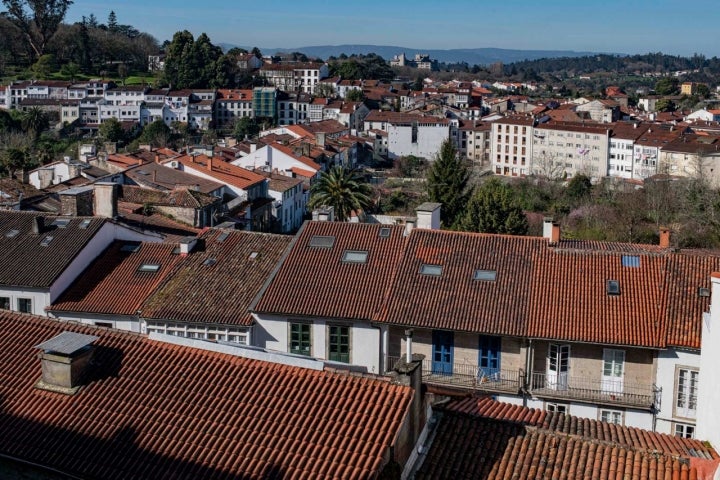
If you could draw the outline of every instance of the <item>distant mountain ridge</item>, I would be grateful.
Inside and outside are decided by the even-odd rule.
[[[360,45],[347,44],[343,45],[327,45],[284,48],[259,48],[265,54],[274,54],[280,52],[300,52],[310,57],[315,57],[326,59],[331,56],[337,57],[344,53],[349,56],[353,54],[357,55],[374,53],[389,61],[394,56],[404,52],[407,57],[414,57],[416,53],[428,54],[431,58],[440,62],[451,63],[466,62],[470,65],[488,65],[496,62],[511,63],[526,60],[534,60],[544,58],[579,57],[597,55],[599,52],[587,52],[567,50],[521,50],[494,48],[438,49],[418,49],[398,46],[376,45]],[[229,44],[219,44],[223,49],[227,50],[235,46]],[[253,47],[242,47],[249,50]]]

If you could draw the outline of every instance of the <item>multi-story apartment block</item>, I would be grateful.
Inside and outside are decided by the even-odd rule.
[[[533,143],[534,118],[525,116],[513,116],[499,119],[491,123],[490,140],[490,160],[495,174],[507,176],[523,176],[531,174],[531,166]]]
[[[633,160],[633,179],[644,179],[649,177],[658,173],[667,173],[659,171],[659,166],[660,150],[663,146],[672,141],[681,134],[681,130],[673,127],[664,127],[660,125],[650,125],[648,129],[638,138],[634,141]]]
[[[666,173],[671,175],[698,178],[702,178],[716,185],[720,183],[720,135],[692,134],[685,133],[660,147],[659,168],[660,173]]]
[[[465,143],[464,153],[466,158],[472,162],[474,166],[489,166],[490,155],[491,151],[491,142],[492,124],[488,122],[474,121],[466,121],[460,126],[459,131],[461,135],[461,152],[462,150],[462,142]]]
[[[287,92],[295,92],[314,93],[319,81],[328,77],[328,68],[327,64],[316,62],[309,62],[305,63],[296,62],[290,63],[264,64],[257,72],[262,76],[272,85]]]
[[[577,106],[575,110],[577,112],[584,112],[589,116],[592,121],[599,123],[610,123],[618,121],[620,118],[620,105],[616,102],[612,100],[593,100]]]
[[[387,132],[387,155],[391,160],[403,156],[412,155],[425,158],[429,160],[433,160],[443,141],[450,138],[451,128],[450,121],[445,118],[415,114],[373,110],[366,117],[364,123],[364,130],[381,130]]]
[[[215,128],[229,128],[239,119],[245,117],[253,117],[253,90],[225,89],[220,89],[217,93],[217,97],[214,108],[214,122]]]
[[[610,130],[603,126],[571,123],[549,122],[535,126],[532,153],[532,169],[533,173],[553,178],[570,178],[578,174],[583,174],[593,178],[598,178],[606,175],[609,144]]]
[[[259,117],[277,119],[278,101],[278,90],[274,87],[255,87],[253,90],[253,100],[252,105],[253,113],[256,118]]]
[[[633,178],[634,162],[634,153],[635,141],[642,136],[651,127],[647,124],[642,124],[638,122],[630,123],[618,123],[613,124],[610,136],[608,167],[607,175],[613,177],[628,178]]]

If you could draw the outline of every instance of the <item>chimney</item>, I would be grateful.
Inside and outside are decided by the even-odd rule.
[[[98,182],[94,184],[94,212],[95,216],[110,218],[117,218],[118,187],[117,184],[110,182]]]
[[[93,186],[86,187],[79,187],[68,189],[59,193],[61,205],[60,215],[76,217],[79,216],[93,216]]]
[[[137,161],[137,165],[143,165],[143,159],[141,158],[140,157]]]
[[[157,171],[155,168],[152,173],[152,179],[153,183],[156,183],[157,181]]]
[[[441,221],[440,217],[441,205],[440,203],[425,202],[416,208],[417,224],[417,228],[426,229],[439,230]]]
[[[154,160],[156,164],[160,164],[160,158],[159,154],[156,153],[154,159]]]
[[[408,218],[405,223],[405,227],[404,236],[408,236],[415,227],[417,220],[416,218]]]
[[[544,217],[543,222],[543,237],[549,240],[549,245],[557,244],[560,239],[560,227],[558,223],[554,221],[552,217]]]
[[[197,238],[189,236],[181,239],[180,242],[180,256],[186,256],[193,251],[197,243]]]
[[[670,229],[666,227],[661,227],[660,230],[660,239],[659,244],[660,248],[670,248]]]
[[[426,424],[427,409],[425,405],[422,386],[422,366],[425,355],[413,354],[410,361],[403,357],[389,373],[392,383],[408,386],[413,389],[413,396],[408,411],[408,415],[404,421],[398,434],[396,445],[393,452],[395,460],[403,466],[413,454],[416,446]]]
[[[99,337],[66,331],[36,346],[41,351],[39,355],[42,369],[42,378],[35,386],[40,389],[71,395],[75,394],[82,387],[88,376],[87,371],[95,349],[92,344]]]
[[[40,216],[36,216],[32,217],[32,233],[36,235],[43,233],[44,229],[44,217]]]
[[[213,170],[213,158],[212,156],[208,156],[207,165],[208,170],[211,171]]]
[[[411,364],[412,360],[412,343],[413,329],[407,329],[405,330],[406,340],[406,362]]]
[[[553,223],[552,227],[552,231],[550,241],[551,244],[556,244],[560,241],[560,237],[561,233],[560,226],[558,223]]]

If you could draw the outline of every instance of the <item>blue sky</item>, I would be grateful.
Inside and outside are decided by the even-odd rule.
[[[109,2],[94,0],[75,0],[68,13],[67,21],[75,21],[92,13],[104,23],[111,8],[116,12],[119,23],[132,25],[153,35],[160,40],[170,39],[175,31],[187,29],[196,34],[206,32],[213,42],[269,48],[287,48],[318,45],[359,44],[390,45],[422,49],[438,49],[492,47],[529,50],[542,49],[628,53],[658,52],[687,55],[697,52],[709,56],[720,56],[720,10],[716,0],[697,0],[690,2],[659,0],[592,1],[584,0],[502,0],[494,2],[472,0],[414,1],[368,0],[353,2],[342,0],[269,0],[250,2],[239,2],[212,0],[124,0]]]

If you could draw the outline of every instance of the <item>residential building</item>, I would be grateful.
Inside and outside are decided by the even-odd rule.
[[[404,465],[414,448],[422,418],[416,405],[421,392],[400,382],[412,383],[412,377],[399,372],[396,381],[342,371],[325,363],[203,341],[156,334],[144,336],[5,312],[0,314],[0,327],[4,333],[0,354],[9,361],[0,363],[0,395],[3,399],[3,414],[0,418],[0,450],[4,472],[16,470],[18,478],[102,478],[110,480],[163,477],[177,479],[218,478],[327,477],[371,479],[392,475],[396,465]]]
[[[462,122],[459,128],[460,140],[460,152],[477,167],[489,167],[491,150],[490,143],[492,127],[491,123],[473,120]]]
[[[659,150],[659,162],[658,171],[672,175],[697,178],[701,177],[713,184],[718,184],[720,180],[720,136],[715,135],[684,133],[674,139],[662,145]]]
[[[396,159],[403,156],[412,155],[425,158],[429,160],[433,160],[443,142],[450,138],[450,121],[445,118],[407,113],[373,110],[366,117],[364,123],[364,131],[381,130],[387,132],[387,155],[389,159]]]
[[[286,63],[279,63],[265,64],[259,68],[258,74],[266,79],[268,83],[279,89],[289,93],[293,92],[314,93],[320,80],[328,77],[328,68],[327,64],[316,62],[290,62]]]
[[[620,105],[613,100],[592,100],[592,101],[579,105],[574,110],[579,113],[584,113],[588,115],[592,121],[599,123],[612,123],[620,120]]]
[[[404,52],[394,56],[390,63],[391,67],[405,67],[416,68],[422,70],[437,70],[437,60],[432,60],[428,54],[415,54],[412,59],[408,59],[404,53]]]
[[[277,88],[263,87],[255,87],[253,90],[253,100],[252,107],[253,113],[256,118],[259,117],[277,119],[278,105],[277,106],[278,94]]]
[[[583,174],[595,179],[605,176],[607,172],[610,128],[601,124],[582,124],[566,122],[549,122],[539,124],[534,127],[532,154],[532,171],[536,174],[552,178],[570,178],[578,174]]]
[[[524,176],[532,173],[531,164],[533,156],[534,122],[533,117],[519,116],[501,118],[491,123],[490,142],[490,161],[495,174],[507,176]]]
[[[659,161],[661,148],[677,138],[682,134],[683,129],[653,124],[638,138],[634,141],[633,168],[633,179],[644,179],[659,173],[667,173],[660,170],[660,165]]]
[[[308,94],[302,93],[294,93],[278,92],[277,99],[277,121],[278,125],[283,126],[288,125],[303,124],[310,120],[308,117],[310,105],[312,101],[312,97]]]
[[[244,117],[253,118],[253,90],[239,90],[219,89],[217,93],[217,97],[215,102],[213,123],[216,128],[232,128],[235,122]]]
[[[610,136],[608,167],[607,175],[613,177],[618,177],[627,179],[634,178],[633,172],[636,168],[634,150],[636,140],[645,135],[650,126],[649,124],[642,124],[638,122],[626,123],[618,122],[612,125]]]
[[[304,182],[302,178],[295,178],[285,175],[277,173],[269,173],[261,172],[261,174],[267,177],[269,181],[268,186],[268,193],[274,200],[272,214],[277,225],[276,231],[287,234],[292,233],[298,230],[302,224],[306,211],[306,206],[308,195],[304,187]]]
[[[267,172],[278,173],[290,177],[299,178],[316,179],[319,174],[323,169],[322,165],[317,163],[311,158],[284,145],[274,143],[257,149],[244,156],[232,161],[231,163],[249,170],[261,170]]]

